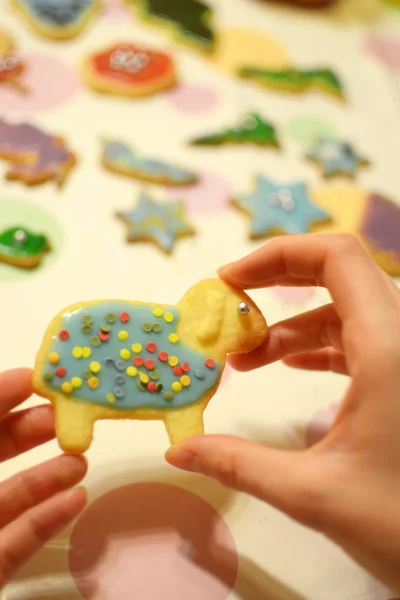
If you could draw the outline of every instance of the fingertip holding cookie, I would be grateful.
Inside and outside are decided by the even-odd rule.
[[[101,10],[102,4],[101,0],[11,0],[12,5],[15,9],[24,19],[34,32],[42,36],[48,38],[55,40],[66,40],[76,37],[90,22],[93,17]]]
[[[230,286],[220,279],[208,279],[200,282],[191,288],[176,306],[119,300],[95,301],[76,304],[63,310],[54,318],[46,332],[36,360],[33,376],[33,389],[41,396],[49,399],[54,406],[57,438],[62,449],[67,452],[84,453],[92,443],[94,422],[100,419],[121,419],[160,420],[164,422],[171,444],[176,444],[187,438],[204,433],[203,412],[217,390],[224,370],[227,353],[250,352],[263,343],[269,334],[265,319],[255,304],[245,293]]]

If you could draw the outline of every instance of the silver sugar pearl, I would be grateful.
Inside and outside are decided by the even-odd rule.
[[[250,307],[248,303],[246,302],[240,302],[239,306],[238,307],[238,311],[240,315],[245,315],[249,314],[250,310]]]
[[[22,245],[26,242],[27,238],[27,236],[25,232],[21,230],[17,230],[14,234],[14,242],[18,245]]]

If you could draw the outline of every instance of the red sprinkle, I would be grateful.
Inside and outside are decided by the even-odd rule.
[[[153,360],[147,359],[149,360],[145,360],[144,363],[145,368],[149,370],[154,370],[155,368],[155,362]]]
[[[146,346],[147,351],[152,353],[156,352],[157,348],[157,345],[153,342],[149,342]]]
[[[215,367],[215,360],[211,359],[207,359],[205,362],[205,365],[209,368],[211,369]]]
[[[70,336],[69,332],[65,330],[61,330],[59,333],[59,339],[63,341],[67,341],[70,337]]]
[[[147,386],[148,391],[152,393],[156,392],[156,387],[157,387],[156,383],[152,381],[153,382],[149,382]]]
[[[107,332],[100,331],[98,334],[98,338],[99,337],[101,341],[107,341],[111,335]]]
[[[123,323],[125,323],[129,321],[130,319],[130,315],[126,312],[122,312],[120,315],[120,321]]]
[[[190,372],[190,366],[189,364],[184,362],[180,365],[183,372],[185,373]]]
[[[178,366],[177,366],[173,368],[173,371],[174,375],[178,376],[182,376],[183,372],[182,368]]]
[[[67,372],[65,368],[63,367],[58,367],[55,372],[57,377],[62,378],[64,378],[66,376]]]
[[[143,358],[139,356],[135,356],[132,361],[135,366],[141,366],[145,363],[144,362]]]
[[[163,362],[166,362],[168,359],[168,353],[164,351],[161,351],[158,355],[159,360]]]

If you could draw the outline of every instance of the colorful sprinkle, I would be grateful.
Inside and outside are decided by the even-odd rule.
[[[99,339],[102,341],[107,341],[109,339],[110,335],[110,334],[106,332],[100,331],[98,335]]]
[[[157,317],[162,317],[164,314],[164,310],[160,308],[157,307],[153,309],[153,315]]]
[[[185,375],[184,375],[180,378],[180,382],[183,387],[187,387],[190,386],[191,382],[191,378],[189,376]]]
[[[99,373],[101,369],[102,368],[100,363],[95,361],[90,363],[89,368],[92,373]]]
[[[104,361],[106,366],[109,367],[115,367],[115,362],[113,358],[109,357],[106,357]]]
[[[120,351],[120,357],[124,360],[128,360],[130,358],[131,354],[129,350],[125,348]]]
[[[92,326],[88,325],[83,325],[81,329],[82,333],[85,333],[83,334],[88,335],[92,333],[93,331],[93,330]]]
[[[130,315],[126,312],[122,312],[120,315],[120,321],[123,323],[125,323],[129,321],[130,319]]]
[[[82,378],[78,377],[73,377],[71,380],[71,384],[73,388],[79,388],[83,385],[83,381]]]
[[[93,322],[93,318],[89,315],[87,315],[83,317],[83,323],[87,325],[91,325]]]
[[[163,387],[163,386],[159,381],[156,385],[156,392],[158,392],[162,391]]]
[[[64,378],[66,376],[67,372],[65,368],[63,367],[58,367],[55,372],[57,377],[62,378]]]
[[[215,360],[211,359],[207,359],[205,362],[205,364],[208,368],[212,369],[215,368]]]
[[[127,331],[123,330],[121,330],[118,334],[118,336],[119,340],[124,341],[128,340],[129,338],[129,333]]]
[[[116,398],[120,398],[124,397],[125,392],[124,392],[123,388],[117,387],[114,390],[114,394]]]
[[[117,360],[115,364],[116,369],[120,371],[124,371],[126,368],[126,363],[122,360]]]
[[[168,364],[172,367],[174,367],[178,365],[179,361],[177,357],[175,356],[170,356],[168,359]]]
[[[173,382],[172,386],[171,386],[173,391],[178,393],[181,392],[182,388],[182,387],[181,383],[177,382]]]
[[[185,373],[191,372],[190,371],[190,366],[189,364],[184,362],[184,363],[181,364],[182,371]]]
[[[107,322],[112,324],[116,322],[117,317],[115,313],[107,313],[105,317],[105,318]]]
[[[141,352],[143,348],[142,344],[138,343],[134,343],[132,346],[132,351],[137,354]]]
[[[57,352],[53,352],[49,354],[48,359],[51,364],[56,364],[59,362],[60,358],[59,354]]]
[[[143,373],[140,373],[139,376],[140,380],[143,384],[147,384],[149,381],[149,376]]]
[[[138,379],[137,382],[137,386],[140,391],[145,391],[147,389],[144,384],[139,380],[141,379]]]
[[[77,346],[73,348],[72,352],[72,356],[77,359],[82,358],[83,354],[83,349],[80,347]]]
[[[59,339],[63,341],[67,341],[69,339],[70,335],[68,331],[66,330],[61,330],[59,333]]]
[[[138,356],[135,356],[133,360],[133,364],[138,367],[142,366],[144,363],[144,359],[142,357]]]
[[[152,329],[152,324],[146,322],[142,324],[142,329],[147,333],[151,331]]]
[[[154,393],[156,392],[156,383],[154,382],[149,382],[147,388],[149,392]]]
[[[90,377],[87,382],[90,388],[94,389],[98,388],[98,387],[100,383],[99,379],[96,377]]]
[[[92,336],[90,340],[90,342],[93,346],[97,347],[100,346],[101,342],[99,337],[97,336]]]
[[[183,371],[181,367],[179,366],[177,366],[173,368],[173,373],[174,375],[179,377],[183,375]]]
[[[108,393],[106,396],[106,400],[111,403],[114,403],[116,400],[116,398],[113,393]]]
[[[49,382],[53,381],[54,377],[54,374],[50,371],[46,371],[43,376],[44,380],[48,382]]]
[[[149,342],[146,346],[146,350],[151,353],[152,353],[156,352],[157,348],[157,345],[153,342]]]
[[[84,376],[85,380],[89,380],[92,376],[92,374],[90,370],[86,370],[84,374]]]
[[[110,333],[111,329],[111,326],[106,324],[102,324],[100,327],[101,331],[105,333]]]
[[[163,316],[164,316],[164,320],[169,323],[173,322],[174,318],[174,314],[172,312],[166,311],[168,312],[165,312]]]
[[[174,333],[171,333],[168,337],[169,342],[173,344],[174,344],[178,343],[180,339],[178,335]]]
[[[149,360],[145,360],[144,364],[145,368],[151,371],[154,370],[155,366],[155,362],[153,360],[147,359]]]
[[[174,401],[173,400],[174,396],[172,392],[170,391],[166,391],[163,395],[163,399],[168,402]]]
[[[201,369],[196,369],[195,371],[195,375],[197,379],[204,379],[205,377],[205,372]]]
[[[82,350],[83,358],[89,358],[91,355],[92,351],[90,347],[83,347]]]
[[[65,393],[69,394],[70,393],[73,391],[73,387],[71,383],[69,382],[63,382],[61,386],[61,390]]]
[[[117,385],[124,385],[126,383],[124,375],[123,375],[119,373],[115,376],[114,380]]]
[[[130,377],[134,377],[136,376],[138,372],[137,368],[133,367],[134,366],[129,366],[126,370],[127,375]]]
[[[156,380],[158,379],[160,375],[159,376],[159,371],[155,369],[150,372],[149,375],[152,380]]]
[[[168,361],[168,353],[164,351],[161,351],[158,355],[158,357],[160,361],[164,362]]]
[[[154,323],[152,326],[152,331],[156,333],[160,333],[162,330],[162,326],[158,323]]]

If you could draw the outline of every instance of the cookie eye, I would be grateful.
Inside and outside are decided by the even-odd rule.
[[[249,314],[250,310],[250,307],[248,303],[246,302],[240,302],[238,306],[238,313],[241,315],[245,315]]]

